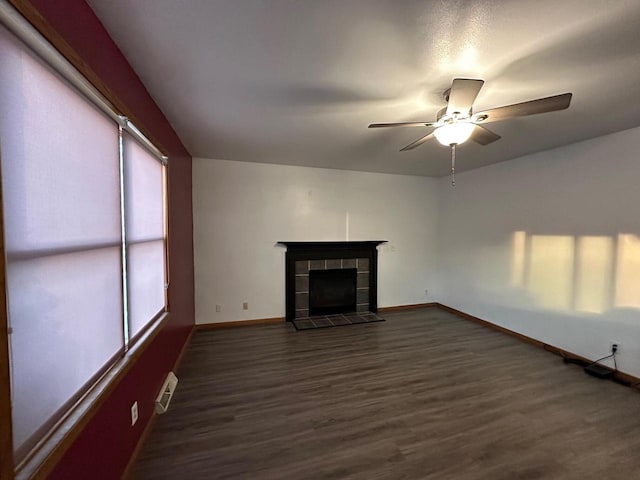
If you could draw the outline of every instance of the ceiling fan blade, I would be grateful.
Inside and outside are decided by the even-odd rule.
[[[481,145],[487,145],[500,139],[502,137],[495,133],[479,125],[475,125],[470,138],[477,143]]]
[[[382,123],[370,124],[367,128],[374,128],[395,127],[418,127],[431,126],[434,124],[431,122],[406,122],[402,123]]]
[[[400,151],[405,151],[410,150],[416,148],[424,143],[430,139],[434,136],[433,132],[430,133],[420,138],[414,142],[401,149]]]
[[[561,110],[568,108],[572,97],[572,92],[562,94],[495,108],[475,113],[473,117],[476,121],[484,123],[500,121],[506,119],[514,117],[531,115]],[[481,118],[486,116],[486,120]]]
[[[450,90],[446,114],[451,115],[456,112],[460,114],[467,114],[469,113],[478,94],[484,83],[484,80],[474,79],[458,78],[454,79]]]

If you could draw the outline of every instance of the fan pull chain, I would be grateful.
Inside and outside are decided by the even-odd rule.
[[[456,149],[456,144],[452,144],[451,147],[451,155],[452,153],[451,160],[451,173],[452,177],[451,184],[454,188],[455,186],[455,169]]]

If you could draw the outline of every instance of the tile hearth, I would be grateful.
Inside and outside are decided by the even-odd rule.
[[[343,314],[327,315],[316,316],[301,318],[297,318],[292,322],[297,330],[306,330],[330,327],[386,321],[375,313],[369,311],[360,313],[356,312]]]

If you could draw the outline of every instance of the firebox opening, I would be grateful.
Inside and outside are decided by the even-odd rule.
[[[356,312],[356,297],[357,269],[353,268],[340,269],[314,270],[309,271],[309,315],[323,315],[341,313]]]

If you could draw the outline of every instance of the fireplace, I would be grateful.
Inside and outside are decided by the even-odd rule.
[[[309,316],[320,315],[355,312],[357,307],[357,286],[357,269],[353,268],[341,269],[315,270],[309,271],[309,286],[308,290],[309,302]]]
[[[287,247],[285,266],[285,283],[286,317],[287,321],[318,315],[325,315],[335,313],[362,312],[377,312],[377,246],[385,241],[348,241],[344,242],[278,242]]]

